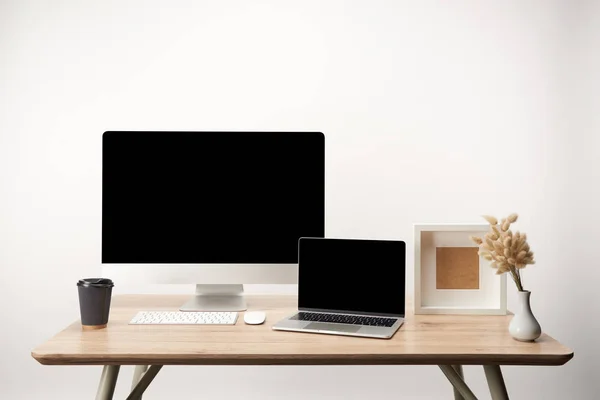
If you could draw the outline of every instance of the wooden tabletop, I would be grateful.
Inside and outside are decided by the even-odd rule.
[[[275,295],[247,296],[248,310],[266,310],[267,320],[263,325],[245,325],[241,312],[236,325],[196,325],[192,326],[170,325],[127,325],[131,318],[140,310],[175,310],[190,297],[171,295],[123,295],[114,297],[108,327],[100,330],[83,330],[77,321],[32,351],[32,356],[43,365],[119,365],[148,364],[173,365],[335,365],[430,364],[562,365],[573,357],[573,352],[545,333],[534,343],[517,342],[509,336],[508,327],[511,316],[413,315],[410,311],[401,329],[390,340],[276,331],[270,329],[273,324],[296,310],[297,300],[296,296]]]

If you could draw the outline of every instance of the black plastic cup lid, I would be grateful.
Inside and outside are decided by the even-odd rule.
[[[87,278],[83,279],[80,279],[77,284],[77,286],[90,287],[113,287],[114,285],[113,281],[111,279],[105,278]]]

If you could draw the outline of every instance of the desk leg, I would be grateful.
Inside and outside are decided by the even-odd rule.
[[[463,380],[464,380],[463,368],[462,365],[452,365],[452,367]],[[454,386],[453,388],[454,392],[454,396],[455,400],[464,400],[463,396],[460,393]]]
[[[118,376],[120,368],[120,366],[116,365],[106,365],[103,369],[98,390],[96,396],[96,400],[112,400],[115,389]]]
[[[132,380],[131,391],[133,391],[138,383],[141,379],[146,371],[148,367],[149,366],[143,365],[136,365],[135,368],[133,378]],[[140,395],[140,400],[141,400],[141,396]]]
[[[138,382],[134,387],[129,395],[126,400],[140,400],[144,392],[161,369],[163,365],[151,365],[148,369],[143,375]]]
[[[493,400],[509,400],[508,394],[502,374],[501,369],[499,365],[484,365],[483,367],[490,391]]]
[[[462,378],[458,373],[452,366],[448,365],[439,365],[440,368],[450,382],[452,384],[456,391],[458,391],[464,400],[477,400],[477,398],[466,384]]]

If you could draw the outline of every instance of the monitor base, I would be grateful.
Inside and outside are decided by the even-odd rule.
[[[196,295],[191,299],[180,307],[180,311],[210,312],[239,311],[245,311],[247,307],[245,299],[243,295],[243,284],[216,284],[212,285],[204,284],[196,284]]]

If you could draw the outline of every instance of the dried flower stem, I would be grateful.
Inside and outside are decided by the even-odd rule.
[[[515,283],[519,291],[523,291],[523,288],[519,269],[512,267],[510,267],[510,273],[511,277]]]

